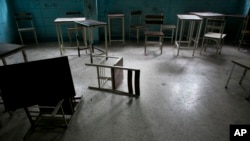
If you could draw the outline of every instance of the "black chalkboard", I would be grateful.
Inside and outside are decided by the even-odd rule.
[[[14,110],[19,108],[23,108],[34,105],[41,105],[54,106],[59,100],[64,98],[69,99],[75,96],[75,91],[73,81],[69,64],[68,58],[66,57],[61,57],[42,60],[35,61],[24,63],[2,66],[0,68],[0,89],[3,101],[4,101],[5,109],[7,111]],[[67,106],[65,110],[71,113],[73,111]],[[67,100],[66,101],[66,106],[70,105]]]

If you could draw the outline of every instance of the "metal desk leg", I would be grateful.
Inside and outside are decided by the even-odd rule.
[[[226,90],[228,87],[227,87],[231,78],[233,71],[235,67],[235,66],[234,62],[230,73],[225,86]]]
[[[247,68],[246,70],[245,68],[242,76],[239,82],[240,86],[247,72]]]

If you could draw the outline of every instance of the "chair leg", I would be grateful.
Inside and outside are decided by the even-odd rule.
[[[19,34],[22,45],[24,45],[23,39],[20,31]]]
[[[139,29],[136,29],[136,32],[137,44],[139,43]]]
[[[72,46],[72,42],[71,31],[68,30],[68,35],[70,43],[70,46]]]
[[[145,44],[144,51],[144,55],[146,55],[146,51],[147,43],[147,36],[145,36]]]
[[[201,54],[204,47],[204,40],[205,40],[203,36],[202,43],[200,51],[200,55]]]
[[[34,33],[33,31],[35,40],[37,47],[38,45],[38,41],[36,31],[34,29]]]
[[[161,53],[162,55],[163,45],[163,37],[162,36],[160,37],[161,41],[160,44],[161,42],[160,51],[161,49]]]

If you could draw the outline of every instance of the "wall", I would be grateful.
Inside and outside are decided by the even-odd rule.
[[[17,37],[16,31],[16,27],[14,22],[13,22],[14,20],[12,14],[13,16],[12,10],[13,12],[11,1],[7,0],[0,0],[0,18],[1,16],[0,25],[1,28],[0,33],[0,43],[14,43],[16,40],[16,35]]]
[[[98,1],[99,7],[99,20],[106,21],[107,21],[107,16],[106,18],[107,13],[112,12],[121,12],[125,13],[126,17],[125,26],[126,24],[126,28],[127,30],[129,28],[129,22],[128,20],[129,12],[133,10],[142,10],[144,14],[154,13],[156,14],[161,12],[161,10],[164,14],[165,19],[164,20],[165,23],[176,24],[177,16],[175,15],[179,14],[183,14],[187,13],[191,11],[209,11],[227,14],[244,14],[243,10],[244,8],[245,1],[250,1],[248,0],[125,0],[121,1],[113,0],[100,0]],[[119,28],[120,24],[119,22],[113,24],[115,29]],[[229,32],[236,32],[231,28],[227,28],[226,31]],[[234,23],[230,21],[229,24],[234,24]],[[128,30],[127,31],[126,29],[127,35],[128,35]],[[121,30],[117,30],[115,31],[119,31]]]
[[[13,1],[13,5],[15,8],[15,12],[18,12],[27,11],[32,13],[34,20],[34,26],[35,24],[37,30],[37,34],[39,42],[44,41],[57,41],[56,30],[55,26],[54,21],[57,17],[65,17],[65,13],[68,11],[81,11],[84,15],[83,10],[83,0],[11,0]],[[66,38],[67,34],[66,30],[62,30],[64,31],[64,35]],[[62,27],[65,28],[65,26]]]
[[[35,19],[35,24],[38,30],[38,35],[39,41],[57,41],[55,26],[53,22],[55,18],[64,16],[66,11],[71,10],[78,10],[83,11],[84,16],[100,20],[101,21],[107,22],[107,13],[112,12],[121,12],[125,13],[126,17],[125,16],[126,33],[128,36],[128,27],[129,23],[128,19],[129,13],[132,10],[141,9],[144,14],[153,13],[159,13],[162,11],[164,14],[166,23],[176,24],[176,15],[179,14],[187,13],[190,11],[209,11],[222,13],[229,14],[245,14],[246,10],[249,6],[249,0],[12,0],[16,11],[28,11],[32,12]],[[227,32],[235,32],[235,28],[227,28],[227,27],[238,26],[237,23],[239,22],[232,22],[230,18],[226,29]],[[115,28],[115,32],[120,32],[120,23],[118,22],[114,24]],[[103,37],[103,31],[100,31],[100,37]],[[63,36],[67,36],[66,32]]]

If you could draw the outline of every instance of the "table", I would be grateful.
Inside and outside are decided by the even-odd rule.
[[[111,46],[111,41],[122,41],[124,46],[125,42],[125,32],[124,19],[125,15],[123,14],[108,14],[108,26],[109,32],[108,30],[109,34],[109,43]],[[111,37],[111,27],[110,29],[111,23],[111,19],[122,19],[122,39],[120,40],[112,40]]]
[[[88,19],[84,21],[75,21],[75,23],[76,23],[87,28],[88,29],[89,37],[88,35],[90,46],[89,44],[90,52],[91,63],[93,63],[93,54],[91,53],[94,53],[94,49],[96,49],[100,51],[105,53],[106,57],[108,56],[108,52],[107,37],[107,23],[99,21]],[[102,50],[93,46],[93,28],[95,28],[96,27],[104,27],[105,35],[105,51]],[[80,56],[80,48],[78,48],[78,53]]]
[[[231,78],[232,78],[233,70],[234,72],[235,65],[237,65],[243,68],[244,68],[244,70],[239,82],[239,84],[241,84],[247,72],[250,68],[250,59],[238,59],[236,60],[232,60],[233,65],[228,78],[226,84],[225,88],[227,89],[227,87]]]
[[[202,19],[199,17],[195,15],[186,15],[178,14],[177,17],[177,25],[176,32],[175,43],[178,49],[177,56],[179,55],[179,50],[182,49],[192,49],[193,51],[193,57],[194,55],[195,49],[197,48],[200,34],[202,22]],[[188,31],[187,40],[182,40],[183,36],[184,36],[183,33],[185,29],[185,24],[186,22],[190,22],[189,23]],[[181,43],[188,43],[188,47],[181,47]],[[193,40],[194,42],[194,47],[190,47],[190,45]],[[194,28],[197,28],[196,26],[196,22],[198,26],[198,29],[197,30]],[[178,31],[179,33],[179,40],[177,37],[178,35]],[[196,30],[196,33],[194,33],[195,31]],[[180,31],[179,29],[180,27]],[[195,38],[194,36],[195,34]]]
[[[27,62],[27,58],[24,48],[26,46],[22,45],[14,44],[4,43],[0,43],[0,59],[2,59],[3,64],[6,65],[7,65],[5,58],[5,57],[9,56],[18,52],[22,52],[23,57],[25,62]]]
[[[54,21],[54,22],[56,25],[56,29],[58,41],[58,44],[60,49],[60,53],[61,55],[64,53],[62,53],[65,48],[72,48],[70,49],[75,48],[73,47],[64,47],[63,34],[62,36],[61,24],[64,24],[76,21],[83,21],[87,19],[84,17],[68,17],[66,18],[56,18]],[[86,35],[84,38],[85,41],[86,37]],[[78,47],[74,47],[76,48],[78,48]]]

